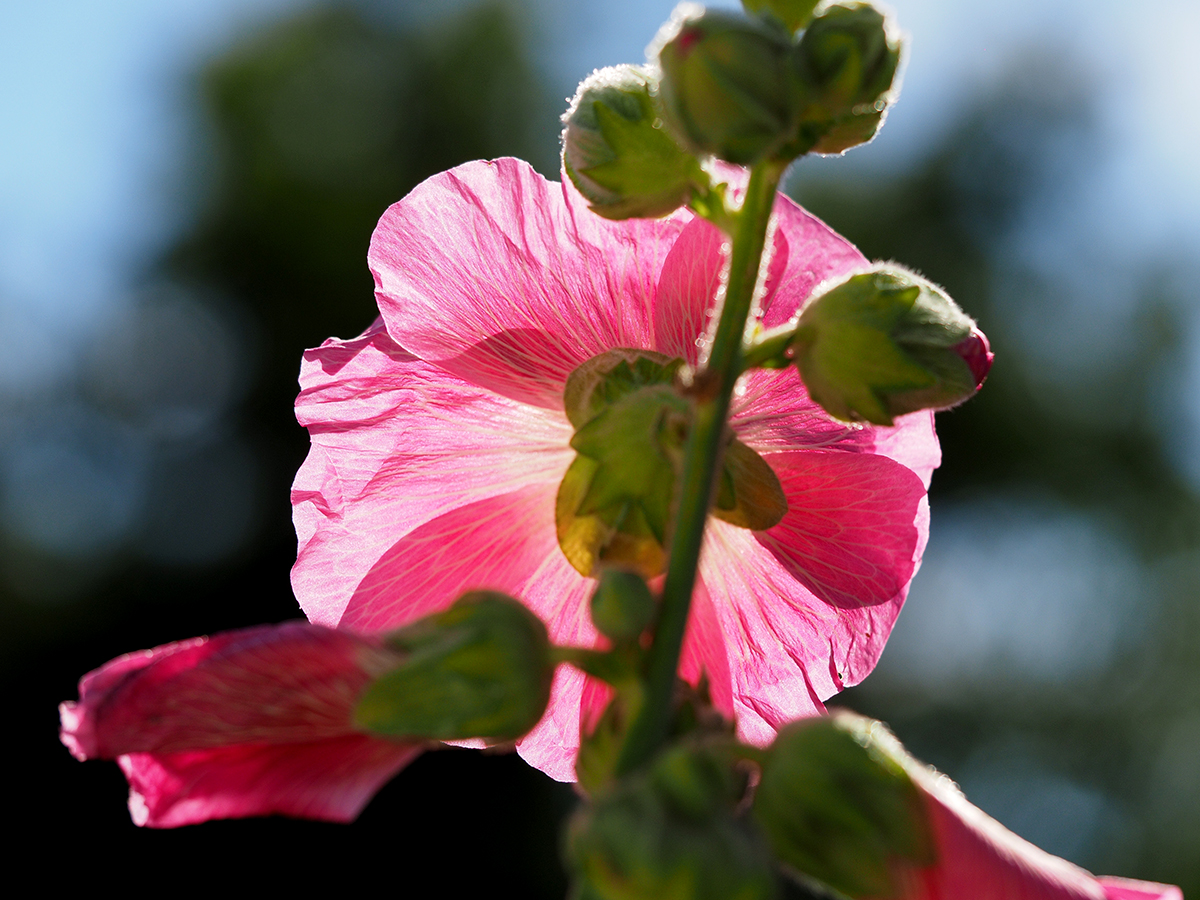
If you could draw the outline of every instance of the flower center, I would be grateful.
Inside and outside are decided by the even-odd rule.
[[[630,567],[649,579],[665,571],[668,530],[692,413],[692,401],[679,390],[675,377],[685,362],[652,351],[615,349],[592,358],[571,373],[564,392],[564,409],[576,432],[570,443],[577,453],[560,486],[556,503],[556,527],[560,547],[572,566],[586,576],[594,576],[600,563]],[[788,508],[779,481],[762,457],[732,436],[725,452],[713,514],[732,524],[756,530],[768,529],[780,521]]]

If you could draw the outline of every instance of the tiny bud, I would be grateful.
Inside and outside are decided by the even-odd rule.
[[[596,213],[611,219],[664,216],[690,201],[694,187],[707,188],[709,179],[694,157],[682,149],[663,128],[652,93],[656,86],[650,73],[643,68],[625,65],[597,70],[581,83],[563,121],[563,161],[565,172]]]
[[[772,16],[787,28],[790,32],[794,33],[806,25],[811,18],[814,10],[820,0],[742,0],[743,7],[748,12],[754,14],[763,14]]]
[[[680,5],[647,52],[657,57],[662,73],[660,89],[664,118],[683,144],[702,154],[711,154],[730,162],[746,166],[770,157],[794,137],[796,88],[790,36],[783,30],[764,21],[684,3]]]
[[[862,420],[881,425],[891,425],[895,416],[926,408],[946,409],[972,397],[987,374],[992,357],[985,338],[967,315],[936,286],[908,271],[890,264],[852,276],[809,301],[798,318],[791,347],[802,379],[812,399],[833,416],[847,421]]]
[[[814,152],[834,154],[870,141],[881,126],[897,91],[894,86],[901,50],[901,40],[891,19],[867,3],[845,2],[823,6],[804,32],[797,48],[796,60],[799,77],[805,88],[806,102],[800,117],[800,133],[808,139]]]
[[[620,569],[607,568],[601,572],[599,582],[591,600],[590,610],[593,623],[598,631],[614,641],[621,642],[635,641],[652,622],[656,611],[656,602],[644,580],[636,573]]]
[[[554,669],[546,629],[540,619],[517,601],[498,592],[478,591],[466,594],[445,611],[417,621],[386,636],[386,643],[404,655],[403,663],[368,686],[355,709],[355,724],[378,734],[450,741],[478,737],[497,742],[518,739],[538,724],[547,704]]]
[[[792,870],[823,882],[851,898],[894,896],[899,886],[893,883],[898,862],[921,867],[932,862],[935,854],[932,830],[921,795],[902,765],[903,750],[882,724],[853,714],[839,713],[832,716],[797,721],[780,731],[767,753],[753,803],[753,814],[780,861]]]
[[[600,900],[640,900],[647,897],[686,898],[690,900],[766,900],[777,895],[777,885],[769,854],[756,834],[734,816],[736,775],[702,750],[675,748],[666,752],[647,773],[638,774],[613,787],[574,815],[568,827],[566,853],[575,883],[572,896]]]

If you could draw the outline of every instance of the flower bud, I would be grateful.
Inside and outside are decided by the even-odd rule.
[[[609,568],[602,572],[596,589],[591,599],[590,610],[593,623],[599,632],[614,641],[621,642],[636,641],[653,620],[656,610],[656,602],[644,580],[637,574],[626,570]]]
[[[899,861],[922,867],[932,862],[935,854],[932,831],[920,792],[902,765],[903,750],[882,724],[847,712],[795,722],[780,731],[767,753],[753,803],[753,814],[780,862],[799,873],[816,879],[853,898],[893,896],[898,893],[893,874]]]
[[[706,187],[709,179],[693,156],[684,150],[663,128],[652,93],[655,85],[650,73],[643,68],[625,65],[597,70],[582,82],[563,120],[563,162],[565,171],[594,212],[611,219],[664,216],[690,201],[694,186]]]
[[[495,592],[478,591],[466,594],[445,611],[419,620],[386,636],[386,643],[403,655],[403,664],[377,679],[361,696],[355,711],[355,724],[378,734],[450,741],[478,737],[498,742],[520,738],[539,721],[547,705],[554,668],[546,629],[540,619],[516,600]]]
[[[896,92],[893,87],[901,53],[901,41],[891,20],[868,3],[844,2],[824,6],[811,22],[800,40],[795,57],[799,78],[804,86],[805,102],[800,118],[800,132],[818,153],[838,153],[871,140],[881,126]]]
[[[986,378],[993,357],[984,336],[964,312],[936,286],[908,271],[890,264],[852,276],[809,301],[799,315],[792,343],[794,359],[810,396],[834,417],[848,421],[863,420],[881,425],[891,425],[895,416],[926,408],[945,409],[970,398]]]
[[[660,89],[664,118],[683,144],[702,154],[711,154],[730,162],[747,166],[772,155],[794,137],[796,89],[790,35],[767,22],[686,3],[679,6],[648,51],[657,57],[662,73]]]
[[[742,0],[743,7],[748,13],[772,16],[793,33],[804,27],[808,23],[819,0]]]
[[[575,881],[573,896],[593,900],[639,900],[646,897],[688,898],[692,900],[757,900],[775,897],[777,886],[770,857],[756,834],[734,816],[738,780],[732,771],[701,749],[675,748],[666,752],[650,770],[623,781],[575,814],[568,827],[566,854]]]

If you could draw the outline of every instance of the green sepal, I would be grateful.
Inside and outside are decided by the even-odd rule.
[[[847,712],[795,722],[782,729],[765,755],[751,810],[779,861],[792,871],[821,882],[851,898],[890,897],[898,892],[895,875],[898,866],[922,867],[935,862],[933,830],[920,791],[904,768],[904,751],[882,724]]]
[[[810,20],[819,0],[742,0],[742,6],[748,13],[772,16],[790,32],[795,33],[805,26]]]
[[[445,741],[479,737],[494,742],[516,740],[538,723],[547,705],[555,665],[544,623],[518,601],[497,592],[479,591],[466,594],[447,610],[424,618],[386,636],[387,644],[402,654],[403,664],[374,681],[359,699],[353,716],[357,726],[378,734]]]

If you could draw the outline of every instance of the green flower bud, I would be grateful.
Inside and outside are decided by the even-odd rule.
[[[649,71],[629,65],[597,70],[581,83],[563,121],[563,162],[565,171],[594,212],[611,219],[664,216],[689,202],[696,187],[706,191],[710,180],[697,161],[664,130],[652,92],[656,86]]]
[[[864,420],[881,425],[892,425],[893,417],[925,408],[945,409],[971,397],[987,376],[992,357],[986,338],[971,319],[937,287],[913,273],[890,263],[852,276],[809,301],[798,318],[792,342],[792,353],[810,397],[832,415],[845,421]]]
[[[554,668],[546,629],[540,619],[517,601],[498,592],[478,591],[466,594],[445,611],[417,621],[386,636],[387,644],[404,654],[404,664],[380,677],[364,692],[355,710],[355,723],[371,732],[400,737],[418,737],[444,741],[481,737],[498,743],[523,737],[539,721],[547,705]]]
[[[757,900],[776,897],[777,887],[771,858],[757,835],[734,815],[735,805],[745,785],[728,767],[703,750],[676,747],[661,756],[648,773],[636,775],[619,784],[576,813],[568,826],[566,856],[574,877],[571,897],[590,900],[641,900],[648,897],[676,900]]]
[[[789,34],[765,21],[682,3],[647,51],[656,56],[663,75],[659,88],[665,120],[684,145],[702,154],[711,154],[733,163],[749,165],[771,156],[796,135],[796,77],[791,58],[793,47]]]
[[[934,862],[934,840],[921,795],[902,765],[903,750],[882,724],[847,712],[795,722],[780,731],[767,753],[753,803],[753,815],[781,863],[800,874],[820,881],[853,898],[895,896],[899,891],[893,875],[900,860],[919,867]]]
[[[748,13],[772,16],[787,28],[790,32],[794,33],[806,25],[811,18],[814,10],[820,0],[742,0],[743,7]]]
[[[800,132],[818,153],[838,153],[871,140],[883,123],[888,108],[898,91],[895,79],[901,52],[901,40],[892,20],[867,3],[845,2],[822,6],[800,40],[795,56],[797,73],[804,87],[805,102],[800,117]]]
[[[633,570],[649,580],[665,570],[667,529],[692,413],[691,402],[676,389],[673,379],[684,362],[650,351],[619,349],[600,354],[576,369],[567,380],[563,405],[576,432],[570,444],[578,453],[564,477],[556,499],[556,529],[562,553],[581,574],[592,577],[602,563]],[[780,522],[788,506],[777,477],[760,455],[730,437],[713,514],[733,524],[762,531]]]
[[[609,568],[602,572],[596,589],[591,599],[590,610],[593,623],[600,633],[617,642],[636,641],[653,620],[656,612],[656,602],[644,580],[637,574],[629,571]]]

